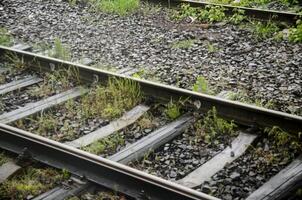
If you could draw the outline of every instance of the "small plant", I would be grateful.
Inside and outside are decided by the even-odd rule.
[[[193,86],[192,90],[195,92],[198,92],[208,94],[209,90],[208,89],[208,83],[206,79],[204,78],[206,77],[200,76],[199,76],[196,81],[194,85]]]
[[[97,10],[103,11],[104,12],[117,14],[121,16],[124,16],[128,14],[132,13],[138,9],[140,4],[140,1],[138,0],[89,0],[90,4]]]
[[[218,49],[212,44],[209,42],[207,44],[208,52],[211,53],[217,52]]]
[[[0,166],[9,161],[10,160],[4,153],[0,153]]]
[[[239,24],[243,21],[247,19],[247,17],[245,15],[245,11],[240,9],[236,9],[234,13],[229,19],[230,22],[234,24]]]
[[[206,6],[205,10],[202,10],[200,15],[199,18],[201,21],[209,21],[210,23],[223,21],[226,17],[225,12],[224,14],[225,9],[223,7],[219,6],[208,6],[210,5]]]
[[[153,120],[154,120],[152,115],[148,114],[145,114],[144,116],[137,121],[137,124],[142,128],[140,129],[145,129],[149,128],[149,129],[154,127],[155,126]]]
[[[142,96],[139,84],[129,79],[124,79],[110,78],[107,87],[100,86],[96,86],[96,88],[90,92],[90,95],[85,96],[82,100],[82,106],[83,114],[84,118],[99,116],[104,118],[108,118],[110,119],[121,115],[125,110],[129,109],[138,104],[141,100]]]
[[[62,176],[64,180],[65,178],[65,180],[70,178],[71,174],[68,170],[64,169],[62,169]]]
[[[5,54],[5,59],[7,59],[9,63],[10,62],[12,64],[15,69],[22,70],[26,69],[28,67],[25,62],[23,57],[21,57],[21,58],[16,55],[17,54],[12,53],[9,53]]]
[[[205,142],[210,143],[211,143],[215,142],[216,138],[222,135],[228,135],[232,136],[236,135],[234,130],[237,126],[235,125],[233,121],[229,122],[217,116],[217,112],[215,107],[212,108],[212,109],[208,111],[207,115],[204,117],[203,122],[201,127],[200,125],[200,121],[197,121],[197,125],[195,125],[195,126],[198,131],[196,132],[197,134],[196,136],[199,138],[204,138]]]
[[[166,106],[165,112],[168,117],[173,120],[177,118],[181,115],[181,109],[179,103],[174,103],[172,99],[171,99],[169,103]]]
[[[271,37],[277,32],[279,31],[279,27],[274,23],[271,21],[266,22],[268,23],[263,23],[259,21],[257,22],[252,23],[253,27],[253,32],[258,39],[265,39]]]
[[[48,73],[45,74],[43,84],[42,84],[38,87],[36,87],[32,90],[30,92],[31,95],[36,97],[40,96],[41,97],[45,97],[50,95],[57,91],[64,91],[70,89],[71,85],[71,83],[79,84],[80,82],[79,73],[77,69],[72,67],[71,67],[67,69],[59,69],[52,72]]]
[[[273,100],[266,101],[261,99],[257,99],[257,98],[253,100],[254,99],[249,98],[249,95],[244,91],[239,91],[237,92],[232,92],[228,93],[227,98],[228,99],[234,101],[238,101],[243,103],[255,105],[261,107],[263,107],[269,109],[273,109],[275,106],[275,104]]]
[[[297,43],[300,42],[302,42],[302,20],[299,20],[298,19],[296,28],[291,28],[289,32],[289,41]]]
[[[98,155],[111,152],[114,152],[119,145],[123,145],[125,144],[125,140],[121,134],[117,133],[114,134],[107,137],[97,141],[86,147],[83,147],[82,149],[91,153]]]
[[[132,77],[142,79],[142,78],[145,74],[145,70],[143,69],[140,70],[132,75]]]
[[[9,46],[12,44],[12,38],[6,29],[2,28],[0,28],[0,45]]]
[[[59,38],[56,38],[54,42],[54,46],[53,51],[52,49],[49,53],[49,56],[52,57],[59,59],[66,60],[71,60],[70,50],[68,48],[64,47],[64,46]]]
[[[40,116],[36,119],[36,121],[33,119],[30,120],[35,121],[35,123],[39,124],[37,131],[37,133],[43,136],[47,136],[49,133],[50,132],[57,132],[58,130],[58,119],[54,118],[56,117],[50,114],[45,114],[42,112]]]
[[[0,199],[25,199],[29,196],[35,196],[52,188],[60,181],[64,180],[63,176],[55,170],[51,169],[38,169],[30,167],[22,172],[22,173],[16,176],[11,179],[6,181],[0,185]]]
[[[282,130],[280,127],[274,126],[274,127],[265,129],[265,132],[268,133],[268,136],[273,138],[275,144],[277,148],[289,147],[290,150],[294,153],[301,152],[302,150],[301,134],[299,134],[296,136],[288,133]],[[284,156],[288,156],[288,152],[284,151],[282,152],[286,155]]]
[[[192,17],[197,18],[199,14],[199,12],[197,8],[192,7],[188,4],[181,4],[181,6],[179,10],[180,11],[177,11],[172,14],[172,18],[176,20],[180,20],[184,19],[188,17]]]
[[[172,49],[188,49],[192,47],[196,41],[197,40],[191,39],[186,39],[188,40],[177,41],[172,44]]]
[[[210,22],[210,23],[223,21],[226,17],[225,12],[224,14],[225,9],[223,7],[219,6],[206,6],[205,9],[200,9],[189,6],[191,5],[186,4],[182,4],[179,11],[173,13],[172,18],[177,20],[181,20],[186,18],[189,17],[196,18],[201,21],[204,22]]]
[[[71,6],[75,6],[77,4],[78,0],[68,0],[69,5]]]

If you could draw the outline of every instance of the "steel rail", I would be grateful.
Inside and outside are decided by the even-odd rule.
[[[104,187],[109,188],[138,199],[167,200],[165,199],[182,200],[218,200],[216,198],[171,182],[165,180],[129,167],[109,160],[86,152],[69,146],[25,131],[0,123],[0,147],[4,149],[15,153],[28,155],[35,160],[60,169],[65,169],[75,175],[83,177]]]
[[[0,57],[7,53],[14,54],[30,65],[33,69],[50,71],[55,68],[68,68],[72,67],[78,71],[81,80],[91,82],[96,80],[105,81],[110,77],[117,77],[130,79],[138,83],[146,96],[151,96],[157,99],[161,99],[167,101],[171,99],[190,98],[191,101],[199,101],[201,105],[199,109],[202,112],[206,112],[215,106],[219,115],[227,119],[233,120],[237,123],[242,125],[260,127],[264,128],[269,127],[278,126],[285,131],[295,134],[302,132],[302,117],[282,112],[237,102],[224,99],[183,89],[139,79],[122,75],[91,67],[60,60],[39,55],[28,52],[21,51],[6,47],[0,45]]]
[[[297,19],[299,19],[302,15],[302,14],[284,11],[269,10],[267,9],[254,8],[224,4],[213,3],[209,2],[203,2],[196,0],[170,0],[171,4],[174,5],[178,5],[184,3],[190,4],[192,6],[197,7],[216,6],[220,6],[224,8],[229,12],[231,13],[235,10],[239,9],[244,10],[246,15],[255,18],[262,20],[270,20],[285,21],[291,23],[295,23]],[[169,0],[164,0],[165,4]]]

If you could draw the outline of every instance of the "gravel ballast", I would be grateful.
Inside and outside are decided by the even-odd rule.
[[[302,73],[302,45],[290,43],[286,41],[279,42],[269,39],[262,41],[255,39],[251,32],[232,25],[222,24],[215,24],[206,29],[199,26],[174,22],[170,20],[165,9],[147,9],[145,5],[139,12],[130,16],[120,17],[116,15],[93,12],[83,5],[70,6],[67,2],[58,0],[36,1],[4,0],[0,8],[0,26],[8,29],[16,40],[34,44],[51,44],[56,38],[60,38],[62,42],[71,48],[73,60],[85,57],[89,57],[105,66],[111,66],[118,69],[129,67],[142,69],[146,72],[151,72],[149,78],[153,80],[156,78],[164,83],[190,89],[198,76],[204,76],[209,82],[210,87],[217,92],[227,90],[236,92],[243,90],[252,100],[261,99],[265,103],[272,99],[275,103],[275,109],[301,115],[302,95],[301,81]],[[193,45],[188,48],[173,48],[179,41],[194,39]]]

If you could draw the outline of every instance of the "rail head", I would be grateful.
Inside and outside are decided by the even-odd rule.
[[[165,180],[126,166],[72,147],[19,129],[0,123],[0,147],[6,150],[19,154],[24,153],[24,151],[34,159],[51,166],[61,169],[65,169],[74,174],[86,178],[91,181],[106,187],[139,199],[146,197],[156,200],[164,199],[183,200],[190,199],[207,200],[216,200],[218,199],[205,194]]]
[[[237,102],[224,99],[179,88],[149,81],[126,76],[107,71],[104,70],[60,60],[43,56],[2,46],[0,46],[0,57],[8,53],[10,54],[14,54],[30,65],[34,70],[50,71],[56,68],[67,68],[74,67],[79,73],[80,79],[87,82],[92,82],[96,80],[101,81],[106,81],[111,77],[123,78],[130,79],[138,83],[146,96],[151,96],[155,98],[167,101],[171,99],[189,98],[191,102],[199,101],[201,105],[199,109],[202,112],[206,112],[215,106],[220,116],[232,120],[241,125],[251,126],[251,125],[262,128],[277,126],[290,133],[297,134],[302,131],[302,117],[282,112]]]
[[[227,11],[232,12],[239,9],[244,10],[246,15],[257,19],[264,20],[272,20],[284,21],[293,24],[297,21],[296,20],[302,17],[302,13],[297,13],[285,11],[270,10],[266,9],[256,8],[246,7],[227,4],[223,4],[208,2],[204,2],[197,0],[171,0],[171,4],[172,3],[176,5],[184,3],[196,7],[216,6],[220,6],[226,9]]]

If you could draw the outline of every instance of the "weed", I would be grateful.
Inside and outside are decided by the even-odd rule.
[[[0,153],[0,166],[9,161],[10,160],[4,153]]]
[[[143,165],[148,164],[150,164],[150,161],[149,160],[154,153],[154,150],[153,149],[149,149],[143,156],[142,161]]]
[[[188,40],[177,41],[172,44],[172,49],[188,49],[192,47],[196,41],[197,40],[191,39],[186,39]]]
[[[0,84],[6,83],[5,82],[6,78],[5,75],[1,74],[0,75]]]
[[[57,132],[58,130],[58,123],[59,123],[58,119],[54,116],[50,114],[44,114],[43,111],[39,117],[38,117],[34,123],[37,124],[39,124],[37,131],[38,134],[43,136],[47,136],[49,133],[50,132]],[[32,120],[34,121],[33,118]]]
[[[96,197],[96,200],[125,200],[125,198],[115,194],[111,192],[99,192]]]
[[[172,99],[171,99],[169,103],[166,106],[165,112],[168,117],[173,120],[177,118],[181,115],[181,108],[179,103],[174,103]]]
[[[176,12],[172,14],[172,18],[177,20],[181,20],[187,18],[187,17],[191,17],[196,18],[201,21],[213,23],[211,22],[219,22],[224,20],[226,16],[224,12],[225,10],[223,7],[219,6],[206,6],[205,9],[200,9],[192,7],[188,4],[182,4],[179,11]]]
[[[64,169],[62,169],[62,176],[64,180],[65,178],[65,180],[70,178],[71,174],[68,170]]]
[[[90,95],[85,96],[82,100],[82,104],[83,114],[84,118],[99,116],[110,119],[121,115],[125,110],[129,109],[138,104],[141,100],[142,96],[139,84],[129,79],[124,79],[110,78],[107,87],[98,86],[90,92]]]
[[[194,92],[198,92],[207,94],[209,93],[208,84],[207,79],[206,81],[205,77],[201,76],[199,76],[196,81],[192,88],[192,89]]]
[[[240,9],[236,9],[235,11],[234,9],[234,13],[229,19],[229,21],[234,24],[239,24],[243,21],[247,19],[247,17],[245,15],[245,11]]]
[[[71,82],[78,84],[80,83],[79,73],[77,69],[71,67],[67,69],[61,69],[48,73],[45,74],[43,84],[30,91],[31,96],[36,96],[45,97],[50,95],[57,91],[64,91],[70,89],[71,85]]]
[[[276,23],[274,23],[271,21],[269,21],[265,23],[259,21],[257,22],[253,22],[252,24],[253,28],[252,30],[255,36],[259,39],[265,39],[271,37],[277,32],[279,31],[279,28]]]
[[[132,13],[138,9],[140,4],[140,1],[138,0],[89,0],[90,3],[95,10],[99,10],[104,12],[117,14],[121,16],[124,16],[128,14]]]
[[[154,121],[154,120],[153,116],[149,114],[145,114],[144,116],[137,121],[138,127],[139,125],[141,129],[149,129],[154,127],[155,125],[153,121]]]
[[[202,11],[200,16],[199,17],[200,20],[203,21],[209,21],[210,23],[214,22],[218,22],[223,21],[226,17],[225,12],[224,14],[225,9],[223,7],[219,6],[208,6],[210,5],[206,6],[205,10]]]
[[[83,147],[82,149],[91,153],[98,155],[115,151],[118,146],[121,145],[125,144],[125,141],[122,135],[118,133],[112,135],[97,141],[86,147]]]
[[[275,104],[273,100],[265,101],[257,98],[253,100],[250,98],[249,97],[247,93],[243,91],[241,91],[234,93],[235,92],[230,92],[227,97],[227,99],[234,101],[238,101],[243,103],[255,105],[261,107],[267,108],[269,109],[273,109],[275,106]]]
[[[289,41],[297,43],[300,42],[302,42],[302,20],[298,20],[296,24],[298,25],[294,28],[291,28],[289,31]]]
[[[69,48],[65,47],[64,46],[59,38],[56,38],[54,42],[54,48],[49,52],[48,56],[53,57],[58,59],[67,60],[71,60],[71,57]]]
[[[217,52],[218,49],[212,44],[209,42],[208,41],[207,46],[208,52],[211,53]]]
[[[4,182],[0,187],[0,199],[26,199],[30,195],[35,196],[54,187],[56,183],[64,179],[62,175],[56,171],[52,169],[38,169],[30,167],[23,172],[19,175],[11,179]]]
[[[69,5],[73,7],[74,6],[77,4],[78,0],[68,0]]]
[[[198,9],[190,6],[189,4],[181,4],[181,6],[179,10],[172,13],[172,14],[171,18],[176,20],[180,20],[184,19],[188,17],[192,17],[197,18],[198,14]]]
[[[151,15],[156,15],[161,10],[161,6],[157,4],[149,3],[146,1],[143,4],[142,2],[141,8],[142,9],[140,9],[142,13],[144,16]]]
[[[233,121],[229,122],[217,116],[217,112],[215,107],[212,108],[212,109],[208,111],[207,115],[205,116],[201,126],[201,121],[197,121],[197,123],[195,123],[196,133],[197,138],[202,138],[204,139],[206,143],[210,143],[215,142],[215,141],[218,136],[225,135],[235,136],[235,132],[234,130],[237,126],[235,125]]]
[[[265,164],[267,166],[271,165],[275,162],[277,161],[277,160],[273,153],[269,151],[265,151],[263,148],[259,147],[260,148],[255,148],[254,146],[250,145],[249,147],[251,148],[252,152],[255,156],[259,158],[259,163],[257,163],[257,166],[260,170],[263,166],[261,165]]]
[[[132,77],[142,79],[142,78],[145,74],[145,70],[143,69],[140,70],[132,75]]]
[[[12,38],[6,29],[2,28],[0,28],[0,45],[9,46],[12,44]]]
[[[263,131],[267,132],[269,137],[272,137],[277,148],[280,148],[287,147],[294,153],[301,152],[302,150],[301,134],[299,134],[296,136],[288,133],[282,130],[280,127],[275,126],[271,128],[267,128]],[[285,151],[282,152],[285,154],[283,155],[288,157],[289,155],[289,153]]]
[[[14,53],[9,53],[5,54],[5,57],[8,61],[9,62],[12,64],[15,69],[23,70],[27,68],[28,67],[25,62],[23,57],[19,58],[21,57],[19,57]]]

